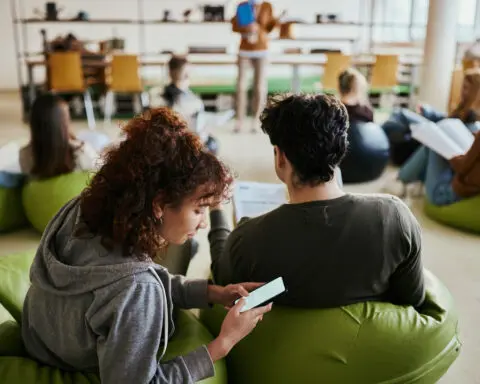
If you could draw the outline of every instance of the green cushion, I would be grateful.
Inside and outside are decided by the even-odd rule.
[[[13,230],[26,225],[27,223],[22,203],[21,192],[21,188],[4,188],[0,187],[0,232],[4,232]]]
[[[0,303],[13,317],[18,322],[20,322],[24,299],[30,285],[29,272],[35,252],[32,251],[23,253],[9,255],[0,257]]]
[[[18,324],[12,316],[6,309],[4,306],[0,305],[0,356],[25,356],[25,352],[21,336],[21,332],[20,328]]]
[[[425,200],[425,213],[431,218],[444,224],[460,229],[476,233],[480,233],[480,195],[469,199],[465,199],[453,204],[444,206],[436,206]]]
[[[459,354],[460,344],[457,335],[457,316],[453,309],[453,300],[447,289],[431,274],[427,272],[426,277],[428,291],[426,301],[419,313],[411,307],[401,307],[386,303],[367,302],[334,309],[298,309],[275,306],[251,334],[239,343],[226,358],[230,383],[269,384],[280,383],[305,383],[322,382],[335,384],[352,383],[435,383],[442,376]],[[226,310],[219,307],[201,312],[201,318],[213,334],[218,334]]]
[[[0,257],[0,356],[9,356],[0,358],[0,383],[63,383],[99,383],[98,378],[94,375],[85,375],[78,373],[66,373],[54,368],[43,366],[31,360],[18,357],[26,355],[21,336],[20,323],[24,299],[30,285],[29,274],[30,267],[34,256],[34,252],[15,254]],[[176,318],[176,331],[169,343],[164,360],[180,355],[186,354],[201,345],[207,344],[214,339],[205,327],[190,311],[178,311]],[[223,384],[227,382],[225,361],[221,360],[215,364],[216,377],[203,381],[208,384]]]
[[[23,357],[27,356],[23,343],[20,325],[12,318],[9,320],[0,320],[0,356],[18,356]]]
[[[86,383],[100,383],[98,376],[92,374],[70,373],[40,364],[30,359],[17,357],[0,357],[0,376],[2,384],[32,383],[41,384],[60,384],[73,383],[77,384]],[[191,312],[187,311],[179,311],[176,320],[176,332],[170,341],[163,361],[167,361],[176,356],[185,354],[204,344],[207,344],[214,339],[209,332]],[[209,384],[227,384],[227,375],[225,361],[221,360],[215,363],[215,377],[204,380],[202,383]],[[0,333],[0,346],[5,342],[0,331]]]
[[[22,195],[22,200],[26,215],[33,227],[42,233],[49,222],[59,210],[64,205],[73,198],[79,195],[86,186],[89,180],[91,174],[87,172],[76,172],[45,180],[31,181],[25,185]]]
[[[97,375],[93,374],[71,373],[40,364],[28,358],[14,357],[0,357],[0,374],[2,384],[32,383],[39,384],[78,384],[101,383]]]
[[[176,356],[182,355],[193,350],[202,345],[206,345],[214,339],[206,327],[189,311],[178,311],[175,321],[175,325],[176,331],[169,342],[166,353],[162,361],[167,361]],[[214,384],[227,383],[227,372],[225,360],[220,360],[215,363],[215,376],[200,382],[208,384]]]

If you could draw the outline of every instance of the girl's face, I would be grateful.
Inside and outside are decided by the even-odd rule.
[[[199,229],[203,229],[207,227],[206,218],[208,207],[213,205],[214,203],[212,198],[203,199],[204,190],[199,188],[196,193],[187,198],[178,206],[166,205],[162,208],[154,202],[154,215],[163,222],[159,228],[160,234],[164,240],[171,244],[175,244],[179,245],[185,243],[189,238],[193,238]]]

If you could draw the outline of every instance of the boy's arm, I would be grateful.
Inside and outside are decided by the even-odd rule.
[[[425,298],[424,272],[421,257],[421,231],[420,226],[408,207],[404,203],[399,200],[397,204],[397,218],[400,224],[401,235],[399,247],[404,253],[404,258],[390,278],[390,298],[394,304],[405,305],[411,305],[415,307],[421,306]]]
[[[241,224],[249,220],[246,218],[242,219],[236,229],[232,232],[229,226],[224,212],[220,209],[215,209],[210,212],[211,229],[208,236],[212,262],[211,269],[216,284],[225,285],[232,283],[239,282],[237,277],[243,273],[241,271],[245,269],[243,264],[248,262],[245,258],[241,258],[241,253],[240,248],[243,238],[243,228]],[[244,280],[247,277],[242,276]]]

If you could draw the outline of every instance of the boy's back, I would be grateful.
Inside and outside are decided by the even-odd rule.
[[[269,281],[282,275],[288,292],[277,299],[278,304],[303,307],[334,307],[371,300],[388,301],[403,304],[419,305],[423,300],[423,271],[420,258],[420,230],[417,222],[409,210],[399,199],[385,195],[356,195],[348,194],[337,199],[284,205],[273,211],[257,218],[242,220],[237,228],[230,234],[222,252],[214,253],[224,247],[215,245],[225,242],[222,219],[221,212],[211,212],[212,230],[209,236],[212,250],[212,268],[216,281],[222,285],[239,281]]]

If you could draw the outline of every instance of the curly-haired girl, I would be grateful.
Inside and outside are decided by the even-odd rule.
[[[188,130],[185,122],[169,109],[159,108],[130,121],[125,128],[126,139],[106,153],[103,165],[82,194],[63,207],[46,229],[31,270],[32,284],[25,301],[22,322],[22,334],[28,352],[42,362],[65,369],[99,373],[102,383],[191,383],[214,375],[213,362],[224,357],[233,346],[250,332],[272,306],[266,306],[241,313],[242,299],[227,314],[219,336],[207,346],[201,346],[188,354],[160,364],[157,354],[162,357],[174,328],[172,317],[173,307],[192,308],[214,303],[232,306],[235,300],[260,284],[246,283],[222,287],[208,284],[207,280],[191,280],[169,275],[168,271],[152,262],[152,256],[167,243],[181,244],[205,226],[205,209],[227,198],[232,178],[226,167],[213,155],[204,150],[201,140]]]

